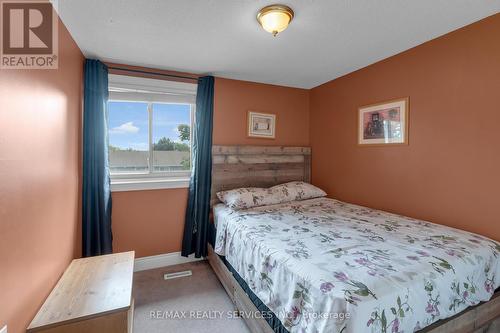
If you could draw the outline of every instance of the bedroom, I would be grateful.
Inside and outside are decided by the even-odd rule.
[[[413,332],[496,332],[500,330],[499,263],[500,220],[497,213],[500,176],[498,92],[500,88],[500,1],[280,1],[281,7],[263,10],[274,1],[108,1],[58,0],[49,11],[37,1],[2,1],[2,44],[0,84],[0,332],[49,331],[68,332],[91,331],[179,332],[300,332]],[[89,303],[67,296],[70,312],[57,309],[57,289],[69,278],[67,293],[89,288],[88,297],[99,287],[104,296]],[[297,277],[311,283],[309,302],[304,301]],[[245,187],[261,187],[267,189],[222,193],[223,205],[215,193]],[[83,274],[97,260],[101,274]],[[106,263],[109,254],[122,255],[118,265]],[[98,326],[116,320],[120,329]],[[116,292],[124,303],[108,302]],[[107,283],[108,273],[122,283]]]

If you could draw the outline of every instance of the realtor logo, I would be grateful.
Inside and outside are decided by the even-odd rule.
[[[21,1],[1,1],[0,4],[1,11],[0,15],[1,19],[1,42],[0,69],[57,69],[58,65],[58,59],[57,55],[58,47],[58,18],[54,11],[53,3],[51,3],[47,0],[43,1]]]

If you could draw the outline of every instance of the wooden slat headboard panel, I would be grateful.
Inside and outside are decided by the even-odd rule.
[[[268,187],[291,181],[303,181],[310,182],[311,178],[311,147],[260,146],[224,146],[214,145],[212,148],[212,185],[211,204],[218,202],[216,193],[223,190],[228,190],[243,187]]]

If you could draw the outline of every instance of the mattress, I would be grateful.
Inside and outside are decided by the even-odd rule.
[[[291,332],[412,332],[460,312],[470,306],[489,299],[498,287],[500,244],[483,236],[447,227],[325,198],[322,198],[236,211],[222,205],[214,206],[214,214],[217,230],[214,251],[225,258],[260,301],[273,312],[285,328]]]

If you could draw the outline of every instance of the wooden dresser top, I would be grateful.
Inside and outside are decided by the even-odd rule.
[[[125,311],[130,308],[132,300],[132,290],[134,259],[135,253],[133,251],[73,260],[60,279],[31,323],[28,328],[28,332],[34,332],[40,329],[87,319],[115,312]]]

